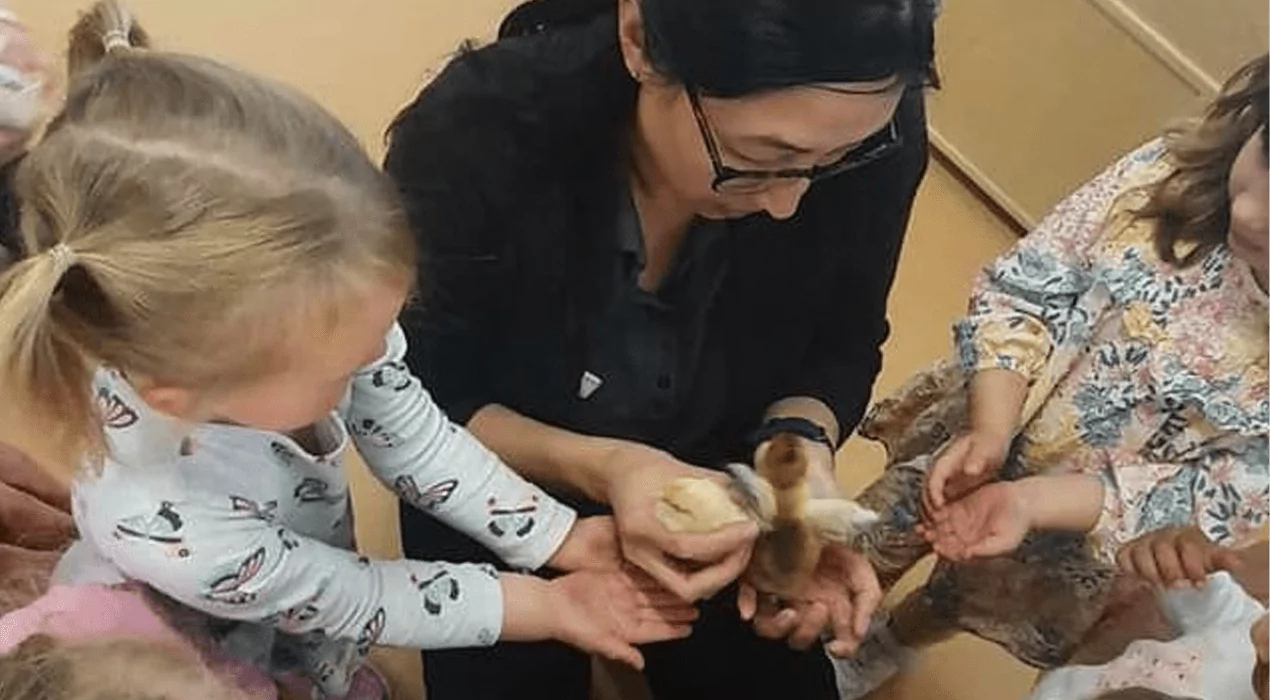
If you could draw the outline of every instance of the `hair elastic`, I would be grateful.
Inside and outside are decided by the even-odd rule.
[[[65,243],[59,243],[53,247],[48,251],[55,263],[59,274],[63,273],[78,263],[78,257],[74,251]]]
[[[113,29],[104,34],[102,40],[105,52],[108,53],[120,48],[133,48],[129,36],[129,32],[125,30]]]

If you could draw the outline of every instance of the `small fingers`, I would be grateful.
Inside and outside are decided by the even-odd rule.
[[[1120,549],[1116,554],[1117,565],[1122,574],[1129,576],[1137,576],[1137,571],[1134,565],[1133,552],[1136,546],[1131,544]]]
[[[1188,583],[1189,577],[1183,566],[1177,547],[1170,541],[1162,540],[1157,542],[1153,548],[1153,560],[1162,585],[1171,586]]]
[[[1135,548],[1132,554],[1134,568],[1138,576],[1158,585],[1162,582],[1154,560],[1154,554],[1151,548],[1147,547]]]
[[[929,511],[941,508],[945,505],[944,490],[948,479],[959,470],[968,448],[967,441],[963,439],[957,441],[938,457],[930,472],[924,495]]]
[[[1206,542],[1202,543],[1191,540],[1182,540],[1178,547],[1179,560],[1185,576],[1193,585],[1202,586],[1211,572],[1210,566],[1212,548]]]

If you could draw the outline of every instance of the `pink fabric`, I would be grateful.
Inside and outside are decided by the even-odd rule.
[[[96,586],[52,586],[46,594],[28,606],[12,612],[0,619],[0,654],[10,653],[26,639],[39,633],[67,643],[98,641],[104,639],[126,639],[156,642],[188,647],[198,645],[180,634],[149,606],[142,595],[134,590]],[[278,700],[277,686],[271,678],[246,662],[203,654],[208,664],[224,677],[231,678],[246,697],[252,700]]]
[[[98,640],[105,637],[156,641],[177,644],[186,643],[135,592],[94,586],[87,587],[52,586],[45,595],[28,606],[12,612],[0,619],[0,653],[9,653],[31,635],[44,634],[59,640],[69,642]]]

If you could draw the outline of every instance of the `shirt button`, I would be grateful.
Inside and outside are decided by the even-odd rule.
[[[662,374],[658,376],[656,383],[657,387],[662,390],[668,390],[671,386],[671,377],[667,374]]]

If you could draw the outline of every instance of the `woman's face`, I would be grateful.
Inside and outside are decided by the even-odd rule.
[[[1265,137],[1265,130],[1259,130],[1244,145],[1233,164],[1228,183],[1231,206],[1229,244],[1233,254],[1250,265],[1263,289],[1267,287],[1268,268],[1270,268],[1270,182],[1268,178]]]
[[[862,144],[871,152],[889,140],[891,122],[905,86],[894,77],[873,82],[806,85],[728,99],[689,94],[679,82],[660,76],[643,51],[644,37],[637,1],[623,0],[620,4],[619,38],[627,67],[641,84],[636,115],[636,153],[639,174],[694,214],[712,219],[729,219],[764,212],[779,220],[793,216],[811,181],[804,176],[774,179],[740,178],[714,187],[719,170],[769,173],[774,171],[805,170],[840,163],[849,153],[854,160]]]
[[[808,169],[836,164],[866,141],[883,144],[904,88],[894,80],[870,83],[796,87],[756,95],[725,99],[696,97],[697,106],[682,86],[653,79],[644,80],[637,113],[638,138],[655,177],[698,216],[726,220],[764,211],[777,220],[792,216],[812,181],[804,177],[775,178],[735,177],[714,188],[720,170],[761,173]]]

